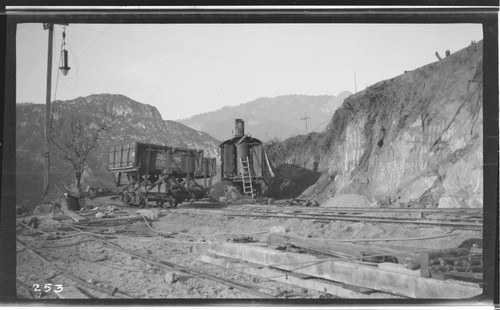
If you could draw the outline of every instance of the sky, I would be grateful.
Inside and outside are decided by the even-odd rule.
[[[343,91],[355,91],[355,76],[358,91],[385,79],[389,79],[437,60],[435,51],[444,57],[446,49],[453,53],[470,45],[472,40],[479,41],[483,37],[481,24],[70,24],[66,27],[66,47],[69,53],[70,70],[67,76],[58,73],[63,26],[55,25],[52,82],[52,100],[66,100],[99,93],[121,94],[139,102],[156,106],[164,119],[176,120],[228,106],[238,105],[259,98],[293,94],[316,95],[337,95]],[[43,30],[43,24],[18,24],[16,38],[16,102],[45,103],[46,89],[48,30]]]

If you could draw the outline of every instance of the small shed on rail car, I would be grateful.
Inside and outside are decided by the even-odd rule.
[[[220,144],[222,158],[221,167],[221,174],[222,180],[230,181],[244,193],[259,196],[264,185],[268,184],[270,180],[274,175],[273,169],[266,153],[262,142],[248,134],[245,134],[243,119],[235,119],[235,136],[225,141]]]

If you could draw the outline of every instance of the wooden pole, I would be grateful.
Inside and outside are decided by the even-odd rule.
[[[53,29],[54,25],[49,23],[44,24],[44,29],[48,29],[49,33],[48,38],[48,45],[47,68],[47,76],[46,99],[46,107],[45,126],[44,161],[43,190],[43,199],[47,195],[49,187],[50,165],[50,142],[51,120],[51,88],[52,66],[53,40]]]

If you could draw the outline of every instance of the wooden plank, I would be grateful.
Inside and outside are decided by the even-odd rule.
[[[420,271],[418,270],[412,270],[404,267],[403,265],[386,262],[382,263],[379,263],[378,266],[379,269],[405,274],[415,276],[420,276]]]
[[[395,298],[396,296],[384,293],[363,294],[343,287],[340,283],[337,284],[327,280],[321,281],[313,279],[302,279],[288,273],[277,271],[267,267],[251,267],[246,264],[231,262],[226,259],[210,257],[211,256],[202,255],[199,260],[203,262],[215,265],[232,270],[235,270],[266,279],[275,281],[316,291],[333,295],[342,298],[368,299],[383,298]]]
[[[254,263],[269,266],[275,266],[283,270],[294,271],[329,280],[372,289],[413,298],[427,298],[460,299],[473,297],[482,294],[482,289],[475,286],[467,286],[451,280],[442,281],[430,278],[423,278],[379,269],[375,267],[340,261],[322,261],[311,255],[278,252],[279,251],[239,244],[222,243],[212,242],[210,246],[210,251],[217,255],[244,260]]]
[[[64,285],[63,290],[60,292],[55,292],[56,295],[61,299],[89,299],[90,297],[84,294],[77,288],[73,286],[69,285]]]
[[[107,218],[102,218],[95,220],[87,220],[86,222],[82,222],[79,224],[96,224],[112,222],[129,221],[136,221],[145,219],[141,216],[123,216],[125,217]]]
[[[64,209],[62,210],[64,214],[72,218],[74,222],[78,223],[86,221],[88,221],[88,219],[77,214],[76,213],[66,209]]]
[[[475,280],[482,281],[483,279],[483,275],[482,273],[464,272],[453,271],[449,271],[444,273],[444,276],[450,276],[458,278]]]

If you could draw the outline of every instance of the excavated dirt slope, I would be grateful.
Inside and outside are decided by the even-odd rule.
[[[289,150],[274,161],[296,165],[313,170],[315,163],[322,176],[302,194],[322,202],[338,194],[358,194],[386,205],[455,208],[483,208],[482,157],[482,106],[482,41],[455,53],[445,59],[405,73],[392,79],[380,82],[347,98],[335,114],[325,132],[285,141],[280,147]]]

